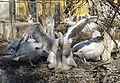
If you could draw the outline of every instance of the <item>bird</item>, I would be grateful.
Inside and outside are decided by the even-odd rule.
[[[21,39],[15,39],[5,47],[4,51],[7,55],[7,53],[11,55],[4,56],[4,58],[8,58],[8,59],[17,61],[22,60],[22,61],[28,59],[32,67],[33,65],[31,61],[38,58],[39,57],[40,57],[43,51],[43,43],[36,42],[36,40],[32,38],[28,38],[33,34],[34,30],[35,29],[31,27],[33,27],[31,23],[31,26],[28,27],[24,33]]]
[[[86,62],[86,58],[88,60],[96,60],[94,61],[100,60],[100,54],[101,56],[104,51],[103,38],[104,40],[103,36],[101,36],[99,31],[98,30],[94,30],[92,34],[92,38],[89,40],[84,41],[80,42],[73,46],[72,51],[74,55],[77,55]]]
[[[60,37],[60,38],[56,40],[59,42],[56,42],[57,44],[56,43],[57,47],[56,53],[53,52],[51,52],[50,56],[47,57],[53,56],[53,59],[50,60],[52,60],[51,63],[53,60],[53,64],[49,64],[49,67],[53,67],[55,64],[54,63],[58,64],[57,65],[57,67],[58,69],[67,70],[71,69],[71,66],[75,66],[76,67],[77,66],[73,58],[73,56],[71,48],[71,43],[69,39],[66,37],[68,36],[62,35],[62,33],[59,33]],[[53,47],[56,48],[56,46]],[[57,56],[54,55],[56,54]]]
[[[5,49],[5,52],[9,54],[12,54],[10,55],[5,56],[3,57],[11,60],[17,61],[21,60],[22,61],[29,60],[30,65],[33,66],[35,65],[31,62],[39,58],[41,55],[43,51],[43,45],[40,43],[36,43],[34,39],[28,39],[28,41],[20,44],[20,46],[18,50],[15,50],[16,46],[17,46],[19,41],[21,41],[19,39],[15,39],[9,44],[8,45]]]

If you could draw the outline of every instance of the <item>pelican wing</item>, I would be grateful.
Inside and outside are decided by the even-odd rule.
[[[73,26],[69,27],[69,29],[68,29],[66,34],[64,35],[68,38],[69,38],[76,34],[76,31],[80,31],[79,32],[85,27],[87,23],[94,22],[98,19],[97,18],[96,16],[90,16],[92,17],[88,17],[81,20],[74,24]],[[78,26],[79,26],[79,27],[78,28]]]
[[[41,43],[45,46],[43,46],[44,50],[50,50],[54,41],[54,39],[47,34],[44,30],[43,26],[39,23],[37,22],[38,23],[34,23],[29,27],[28,28],[24,35],[32,35],[34,39],[40,43]]]
[[[87,41],[83,41],[78,43],[73,46],[72,51],[72,52],[76,52],[77,51],[86,45],[91,44],[87,42],[89,42],[89,40],[85,40]]]

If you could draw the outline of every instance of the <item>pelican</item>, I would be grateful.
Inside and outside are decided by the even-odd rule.
[[[97,29],[95,28],[99,28],[99,27],[95,22],[97,21],[97,17],[95,16],[90,16],[86,18],[84,18],[81,20],[75,23],[73,26],[69,27],[69,29],[68,29],[66,34],[64,35],[66,35],[66,39],[70,39],[71,38],[76,34],[79,34],[75,32],[78,31],[80,32],[78,33],[82,32],[87,31],[89,30],[86,28],[89,27],[92,29],[88,31],[90,31],[95,29],[93,28]],[[93,33],[92,35],[92,39],[91,40],[87,40],[79,43],[75,45],[74,46],[72,50],[73,53],[77,55],[80,55],[79,51],[81,52],[79,49],[81,49],[88,46],[92,47],[92,45],[96,44],[97,47],[97,45],[101,47],[98,47],[102,49],[98,50],[99,53],[94,57],[94,54],[92,58],[92,54],[90,57],[82,57],[85,58],[89,58],[87,59],[91,58],[89,59],[94,58],[95,58],[95,59],[99,57],[97,56],[100,56],[104,49],[104,47],[102,43],[102,39],[103,39],[101,36],[100,32],[95,30]],[[81,51],[84,52],[85,52],[85,48],[84,51]],[[92,48],[95,49],[95,47]],[[97,44],[100,43],[99,45]],[[88,49],[87,51],[89,51]],[[74,53],[75,52],[77,53]]]
[[[34,66],[31,61],[36,59],[40,57],[43,51],[43,43],[36,42],[36,40],[28,37],[31,36],[34,31],[34,28],[31,28],[32,24],[31,26],[27,28],[27,29],[23,35],[21,39],[15,39],[5,47],[4,52],[12,55],[4,56],[4,58],[8,58],[8,59],[17,61],[20,60],[27,60],[28,59],[32,67],[33,66]]]
[[[63,36],[60,32],[59,36],[60,34],[60,38],[56,40],[59,42],[56,42],[57,44],[56,43],[57,47],[54,45],[53,45],[53,49],[55,50],[54,48],[58,48],[56,50],[56,53],[50,52],[50,55],[48,57],[48,61],[52,62],[49,64],[50,69],[51,68],[53,68],[56,64],[58,69],[67,70],[71,69],[71,66],[77,66],[73,58],[73,56],[71,48],[71,43],[69,39],[68,40],[67,36]]]
[[[21,43],[19,48],[16,50],[16,46],[17,47],[20,40],[21,39],[16,39],[14,40],[9,44],[8,45],[5,49],[5,52],[9,54],[12,54],[4,57],[4,58],[8,58],[8,59],[16,61],[20,60],[24,61],[22,60],[29,60],[29,63],[32,65],[30,66],[34,66],[32,62],[34,60],[38,59],[41,55],[43,51],[43,45],[40,43],[36,43],[34,39],[28,39],[28,41],[27,42],[23,42]]]
[[[102,40],[103,42],[103,38],[98,30],[94,30],[92,34],[92,39],[84,41],[81,42],[76,44],[77,45],[74,45],[72,50],[74,54],[79,56],[81,58],[85,60],[87,59],[88,61],[88,59],[95,60],[100,60],[100,54],[101,56],[104,50],[104,46]]]

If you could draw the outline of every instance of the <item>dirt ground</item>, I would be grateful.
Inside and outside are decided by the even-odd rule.
[[[91,62],[89,61],[85,63],[79,59],[80,58],[74,57],[76,62],[78,66],[75,68],[70,69],[72,70],[66,71],[62,71],[53,69],[49,69],[47,66],[47,63],[45,59],[41,58],[37,61],[33,63],[37,65],[36,67],[31,67],[28,62],[29,61],[21,62],[22,61],[17,62],[11,61],[1,58],[0,57],[0,83],[120,83],[120,58],[116,59],[117,60],[112,60],[108,62],[98,61],[100,62]],[[3,44],[4,45],[0,45],[1,47],[1,52],[2,52],[5,45]],[[1,57],[2,57],[2,55],[0,56]]]

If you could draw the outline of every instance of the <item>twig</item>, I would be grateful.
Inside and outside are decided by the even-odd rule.
[[[96,68],[101,66],[110,64],[111,62],[106,61],[102,63],[95,66],[90,70],[92,70]]]
[[[106,0],[112,7],[120,16],[119,8],[120,4],[120,0],[118,0],[118,6],[116,7],[115,3],[111,2],[113,1],[107,0]]]
[[[119,9],[120,4],[117,5],[119,6],[117,6],[114,14],[110,23],[110,25],[111,25],[117,13],[117,12]]]

